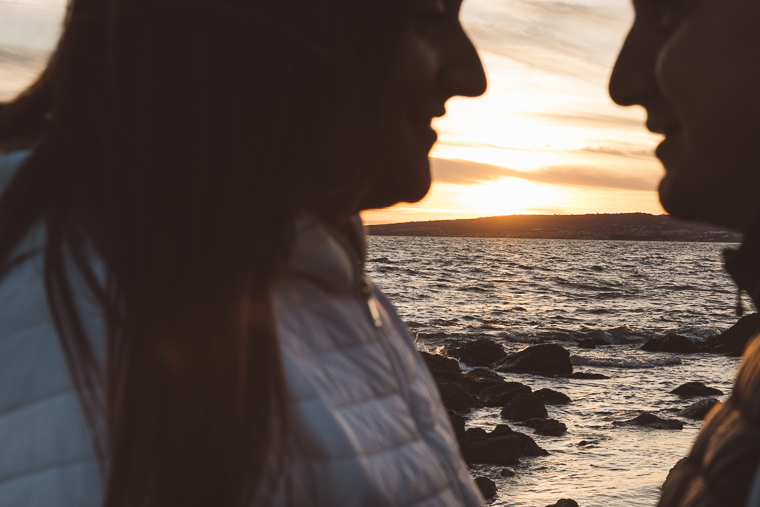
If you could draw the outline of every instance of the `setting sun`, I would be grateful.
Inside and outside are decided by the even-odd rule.
[[[509,177],[493,182],[478,185],[462,187],[460,199],[463,205],[478,214],[495,215],[502,215],[541,212],[545,209],[557,206],[562,198],[562,192],[559,188],[527,181],[519,178]]]

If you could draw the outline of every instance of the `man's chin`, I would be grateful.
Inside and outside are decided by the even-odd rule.
[[[736,196],[727,195],[717,186],[703,185],[697,188],[692,181],[684,182],[668,173],[661,181],[659,187],[659,199],[662,206],[669,215],[680,220],[698,222],[718,227],[741,231],[743,223],[735,215]]]

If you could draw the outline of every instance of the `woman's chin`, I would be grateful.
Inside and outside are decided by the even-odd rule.
[[[361,205],[361,209],[376,209],[389,207],[402,202],[409,203],[415,203],[421,201],[427,194],[431,187],[431,178],[430,173],[428,170],[425,174],[415,178],[406,177],[402,179],[390,180],[384,180],[373,186],[367,194]]]

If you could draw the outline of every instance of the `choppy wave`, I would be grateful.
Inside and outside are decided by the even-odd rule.
[[[571,355],[571,361],[574,366],[589,366],[615,368],[650,368],[672,366],[684,364],[679,357],[674,357],[640,360],[642,359],[624,359],[614,358],[596,359],[575,355]]]
[[[578,370],[606,375],[609,379],[587,380],[512,374],[501,374],[536,389],[550,388],[567,394],[573,401],[566,406],[547,405],[549,416],[567,424],[568,433],[559,437],[542,436],[519,424],[515,429],[528,433],[550,456],[522,460],[514,478],[500,476],[501,467],[473,466],[473,473],[493,478],[502,494],[493,506],[528,507],[553,504],[560,498],[573,498],[581,505],[604,505],[608,507],[641,507],[655,505],[668,470],[690,449],[701,423],[678,416],[691,402],[670,393],[677,386],[688,381],[699,381],[729,393],[739,359],[712,354],[681,356],[640,351],[641,344],[650,338],[673,332],[703,341],[735,323],[733,285],[721,268],[721,244],[450,238],[372,237],[367,270],[395,304],[401,317],[417,337],[416,347],[433,353],[452,340],[491,338],[513,352],[533,343],[559,343],[570,352]],[[646,411],[667,418],[679,418],[685,423],[682,431],[658,431],[616,426],[612,423],[630,419]],[[496,409],[486,407],[469,413],[467,426],[488,429],[505,422]],[[589,339],[600,345],[593,349],[579,348],[577,343]]]

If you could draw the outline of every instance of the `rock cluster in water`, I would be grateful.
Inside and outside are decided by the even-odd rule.
[[[671,393],[683,398],[707,396],[716,396],[723,395],[723,392],[717,389],[709,387],[700,382],[688,382],[671,391]]]
[[[699,420],[703,420],[707,415],[719,401],[715,398],[705,398],[694,403],[678,414],[679,416],[691,419]]]
[[[726,331],[720,334],[701,341],[673,333],[660,337],[650,338],[640,349],[651,352],[664,352],[690,354],[697,353],[707,353],[724,354],[738,356],[742,354],[749,340],[760,332],[760,313],[755,313],[744,317]]]
[[[610,377],[595,373],[574,371],[569,352],[558,344],[543,344],[530,346],[518,352],[508,353],[500,344],[488,339],[468,341],[456,341],[444,347],[441,355],[421,352],[438,386],[442,400],[447,409],[464,459],[469,465],[515,466],[523,457],[544,456],[549,453],[539,446],[531,436],[513,429],[505,421],[532,429],[537,435],[558,437],[569,431],[565,423],[549,417],[546,405],[565,405],[573,402],[566,394],[547,388],[534,391],[527,385],[514,381],[507,381],[501,373],[516,373],[579,379],[603,380]],[[709,346],[697,345],[692,339],[672,334],[644,344],[653,351],[680,351],[686,353],[713,351],[716,347],[730,343],[732,347],[744,347],[736,332],[728,335],[728,340],[719,343],[719,336]],[[662,418],[650,413],[642,413],[630,420],[613,422],[614,426],[629,426],[663,430],[681,430],[684,422],[676,419]],[[490,432],[480,428],[466,428],[465,416],[471,409],[489,407],[498,411],[505,423],[499,424]],[[722,392],[698,382],[689,382],[671,391],[681,397],[702,397],[722,395]],[[718,401],[713,397],[697,401],[677,415],[681,417],[702,420]],[[485,498],[490,500],[496,497],[497,485],[487,477],[478,477],[476,481]],[[565,507],[578,506],[573,500],[561,499],[552,507]],[[588,347],[601,345],[602,337],[580,346]],[[502,477],[514,476],[514,471],[504,468],[499,472]],[[745,321],[741,329],[753,329],[753,321]],[[462,371],[459,361],[474,369]],[[577,446],[588,446],[597,443],[584,441]]]
[[[672,429],[679,430],[683,429],[683,423],[680,421],[672,419],[664,419],[650,413],[644,413],[630,420],[621,422],[614,422],[613,425],[624,426],[630,426],[630,425],[646,427],[656,429]]]

